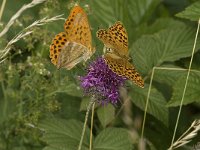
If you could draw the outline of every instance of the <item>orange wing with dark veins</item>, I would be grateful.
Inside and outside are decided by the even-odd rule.
[[[121,76],[123,76],[134,82],[136,85],[143,88],[144,86],[144,82],[142,78],[138,72],[136,70],[134,66],[130,63],[129,63],[127,59],[119,57],[116,55],[112,53],[108,53],[104,55],[104,59],[109,68],[118,75]]]
[[[84,60],[85,61],[90,58],[95,51],[95,50],[92,46],[92,40],[90,28],[87,17],[87,15],[83,9],[79,6],[75,6],[71,11],[69,16],[66,20],[64,27],[65,32],[62,32],[56,35],[52,42],[50,46],[50,54],[51,62],[59,68],[64,67],[62,68],[67,68],[68,70],[72,68],[77,64]]]

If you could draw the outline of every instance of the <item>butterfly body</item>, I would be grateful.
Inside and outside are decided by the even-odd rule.
[[[95,51],[95,50],[92,46],[92,38],[89,24],[88,23],[87,15],[81,7],[77,5],[71,11],[69,16],[65,22],[64,27],[64,32],[62,32],[56,35],[52,42],[51,46],[50,47],[50,57],[53,64],[57,66],[57,68],[65,68],[69,70],[73,68],[75,66],[82,61],[87,61],[92,55]]]
[[[103,29],[98,30],[97,33],[97,37],[104,43],[105,47],[107,53],[104,55],[104,59],[109,68],[118,75],[121,76],[123,76],[128,79],[132,81],[137,85],[140,87],[144,87],[144,82],[142,78],[135,68],[134,65],[129,62],[128,47],[128,36],[126,31],[122,24],[118,21],[107,30]]]

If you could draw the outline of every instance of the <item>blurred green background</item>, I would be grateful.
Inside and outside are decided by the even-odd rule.
[[[124,25],[128,33],[129,41],[129,51],[132,61],[145,80],[145,88],[141,89],[129,82],[127,83],[120,102],[115,106],[110,104],[104,107],[99,104],[95,110],[93,135],[94,137],[93,150],[128,150],[139,149],[138,146],[141,131],[146,99],[153,67],[166,67],[184,69],[188,68],[192,52],[200,9],[200,1],[192,0],[97,0],[80,0],[80,5],[87,12],[93,38],[93,44],[96,48],[96,52],[86,64],[80,64],[69,71],[62,69],[57,70],[55,66],[50,62],[49,53],[49,47],[54,36],[64,30],[64,20],[60,20],[45,24],[45,25],[32,28],[33,33],[13,44],[5,60],[0,65],[0,150],[38,150],[42,149],[49,150],[74,150],[78,145],[85,114],[86,107],[90,98],[84,96],[78,77],[87,73],[86,69],[88,64],[103,54],[103,45],[96,37],[96,31],[101,28],[107,28],[117,21],[121,21]],[[162,150],[166,149],[170,146],[184,85],[187,72],[183,71],[156,70],[154,76],[148,108],[144,136],[147,142],[146,149],[158,150]],[[0,38],[0,50],[4,49],[9,41],[21,31],[35,21],[46,17],[50,18],[57,15],[64,14],[62,18],[67,18],[71,9],[75,2],[71,0],[48,0],[23,12],[21,16],[17,19],[5,35]],[[183,104],[184,104],[179,122],[176,139],[187,129],[194,120],[199,118],[200,106],[200,71],[200,54],[199,52],[200,44],[198,39],[192,67],[192,71],[189,80],[188,86]],[[7,0],[0,24],[0,33],[10,19],[23,5],[31,2],[31,0]],[[179,149],[186,149],[193,148],[200,138],[198,136],[193,139],[191,143]],[[89,131],[87,128],[83,149],[88,149],[89,145]],[[186,11],[184,11],[186,7],[192,7]],[[123,105],[125,100],[127,105]]]

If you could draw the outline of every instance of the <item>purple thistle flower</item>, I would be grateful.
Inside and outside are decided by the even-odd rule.
[[[97,100],[103,104],[110,102],[113,104],[116,104],[119,99],[120,96],[119,91],[119,87],[124,85],[126,78],[119,76],[116,74],[111,70],[110,70],[102,57],[101,57],[94,61],[88,68],[88,73],[86,76],[82,77],[80,77],[81,83],[82,88],[83,86],[84,92],[88,95],[94,95]]]

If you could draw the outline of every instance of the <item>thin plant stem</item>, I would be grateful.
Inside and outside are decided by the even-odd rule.
[[[94,102],[92,106],[92,110],[91,121],[90,136],[90,143],[89,150],[92,150],[92,143],[93,133],[92,135],[93,128],[94,116],[95,102]]]
[[[6,2],[6,0],[3,0],[0,11],[0,21],[1,23],[1,18],[2,18],[5,6]]]
[[[152,72],[151,76],[150,83],[147,96],[145,109],[144,113],[144,117],[142,126],[141,139],[143,139],[144,130],[146,118],[147,110],[150,96],[151,88],[154,75],[154,71],[155,69],[154,66]]]
[[[180,105],[178,114],[176,122],[174,131],[172,139],[170,148],[168,149],[171,150],[172,148],[172,146],[175,138],[176,132],[178,125],[181,112],[182,108],[183,101],[185,96],[187,86],[189,77],[192,64],[193,60],[193,58],[196,46],[196,43],[198,35],[200,23],[200,19],[199,18],[198,25],[195,38],[193,48],[191,57],[188,70],[187,74],[184,88],[182,96]]]
[[[95,97],[93,95],[91,99],[91,100],[87,107],[86,116],[85,114],[85,119],[82,132],[81,137],[78,148],[78,150],[81,150],[82,145],[85,133],[87,122],[89,114],[89,112],[92,106],[95,101]]]
[[[177,71],[188,71],[188,69],[181,68],[177,68],[163,67],[154,67],[156,71],[157,70],[164,70]],[[193,72],[200,73],[200,71],[192,69],[189,71]]]

